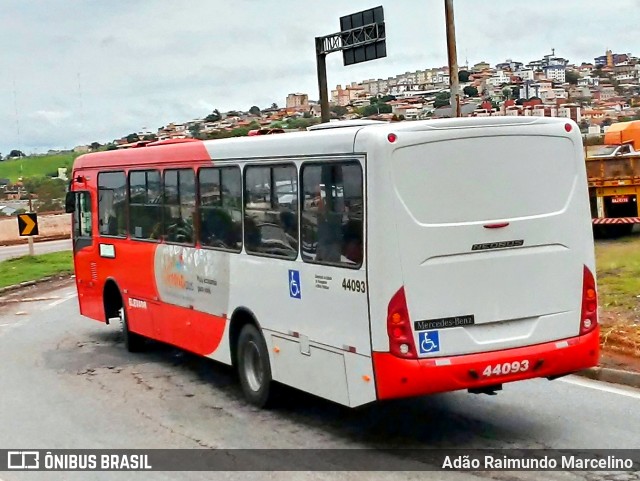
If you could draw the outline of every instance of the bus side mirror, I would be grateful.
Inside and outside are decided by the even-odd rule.
[[[70,191],[66,193],[65,204],[65,212],[67,213],[71,213],[75,212],[75,193],[74,191]]]

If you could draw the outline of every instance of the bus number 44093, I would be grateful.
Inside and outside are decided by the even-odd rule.
[[[483,376],[487,377],[494,376],[506,375],[512,373],[522,372],[526,372],[529,368],[529,360],[522,360],[520,361],[515,361],[510,363],[506,363],[494,365],[489,365],[485,368],[483,372]]]
[[[353,292],[362,293],[366,293],[365,281],[349,279],[344,278],[342,284],[343,289]]]

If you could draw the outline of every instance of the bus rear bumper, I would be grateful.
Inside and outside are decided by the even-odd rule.
[[[412,360],[398,358],[390,353],[374,352],[373,358],[378,400],[408,397],[466,389],[478,389],[515,381],[540,377],[555,378],[597,365],[599,358],[599,329],[597,328],[589,333],[582,336],[535,345],[492,352],[446,357]],[[511,372],[512,366],[520,366],[518,372]]]

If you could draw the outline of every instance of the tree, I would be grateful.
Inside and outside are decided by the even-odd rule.
[[[249,110],[249,113],[254,116],[261,116],[261,109],[257,106],[253,105]]]
[[[434,103],[434,108],[438,108],[440,107],[449,106],[450,104],[450,92],[441,92],[437,94],[436,95]]]
[[[512,94],[512,90],[510,87],[506,86],[503,88],[502,88],[501,92],[504,98],[507,100],[511,99]]]
[[[381,102],[386,103],[390,101],[396,100],[396,97],[392,95],[385,95],[378,100]]]
[[[91,150],[93,151],[97,151],[101,146],[102,145],[98,142],[92,142],[90,145]]]
[[[375,104],[363,107],[357,111],[364,117],[368,117],[374,115],[388,113],[392,113],[392,107],[384,102]]]
[[[348,109],[343,106],[338,105],[331,107],[330,111],[334,113],[337,117],[341,117],[347,114],[348,113]]]
[[[308,118],[310,119],[302,118],[298,118],[296,119],[288,119],[286,122],[286,128],[291,129],[305,129],[310,126],[319,123],[320,119],[316,118]]]
[[[126,139],[128,143],[138,142],[140,139],[137,133],[132,133],[128,135],[127,135]]]
[[[8,158],[14,158],[25,157],[25,155],[22,151],[14,149],[15,150],[11,150],[8,156]]]
[[[279,108],[277,104],[278,103],[273,102],[275,103],[272,103],[270,108],[273,109],[277,109]]]
[[[465,83],[469,81],[469,78],[471,74],[469,71],[464,70],[460,70],[458,73],[458,76],[459,82]]]
[[[580,77],[578,73],[578,72],[571,70],[567,70],[565,74],[565,81],[572,85],[577,85]]]
[[[221,115],[218,109],[214,109],[211,114],[207,115],[204,120],[207,122],[217,122],[221,120]]]
[[[613,122],[611,118],[608,117],[604,119],[601,124],[602,127],[606,127],[610,126]]]
[[[199,139],[201,138],[201,129],[202,127],[200,123],[194,123],[189,127],[189,131],[192,138]]]
[[[477,88],[472,86],[465,86],[463,90],[463,93],[468,96],[471,97],[478,97],[479,93]]]
[[[579,124],[580,129],[582,132],[586,132],[588,129],[590,125],[589,121],[585,120],[587,119],[582,119]]]
[[[312,118],[312,116],[311,112],[307,111],[306,110],[303,114],[303,118],[307,119]]]
[[[240,127],[236,128],[231,131],[231,137],[237,137],[246,136],[248,135],[250,128]]]
[[[30,177],[23,179],[23,186],[28,193],[37,195],[36,210],[43,212],[48,211],[59,210],[62,206],[62,201],[65,195],[66,187],[65,182],[59,179],[44,177]]]
[[[35,192],[38,196],[37,205],[37,209],[42,212],[58,210],[62,207],[62,201],[65,195],[66,186],[63,180],[59,179],[45,178]]]

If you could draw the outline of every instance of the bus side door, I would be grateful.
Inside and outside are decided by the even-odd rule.
[[[94,319],[104,321],[104,311],[98,286],[98,269],[96,255],[96,244],[93,231],[93,213],[95,209],[91,208],[96,205],[89,190],[75,191],[75,209],[74,207],[72,229],[75,273],[81,314]]]

